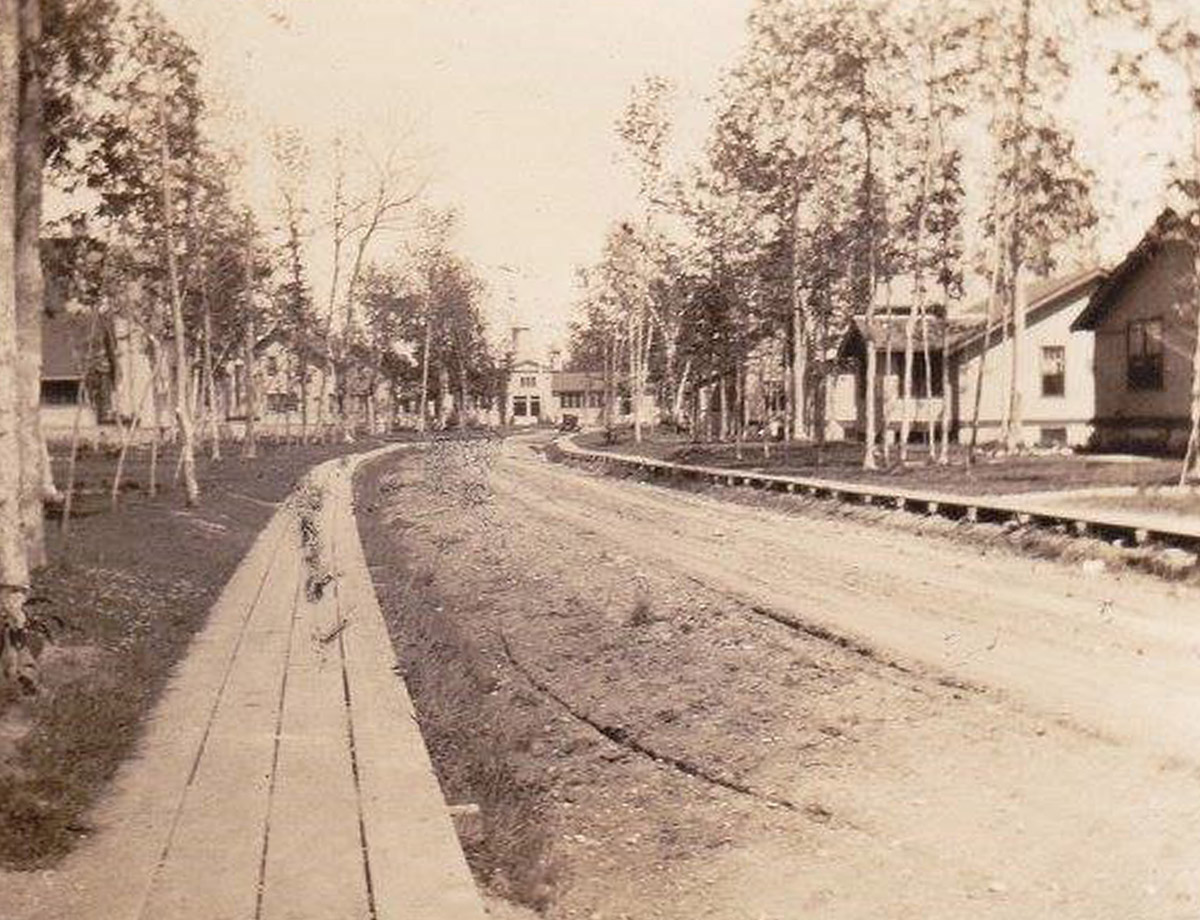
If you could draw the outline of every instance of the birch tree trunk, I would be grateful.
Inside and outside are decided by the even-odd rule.
[[[636,319],[631,309],[628,323],[629,341],[629,384],[634,443],[640,443],[642,439],[639,392],[640,374],[639,367],[641,350],[639,335],[640,320]]]
[[[69,533],[75,486],[77,460],[81,423],[84,405],[84,392],[80,392],[75,408],[73,420],[66,481],[66,488],[63,500],[60,523],[61,532],[65,534]],[[99,307],[93,302],[90,313],[84,367],[90,367],[93,355],[95,336],[98,323]]]
[[[207,413],[208,431],[210,442],[210,459],[214,461],[222,460],[220,431],[215,383],[215,372],[212,349],[212,339],[213,335],[211,309],[208,294],[207,269],[202,279],[203,333],[204,340],[202,358],[205,383],[205,397],[208,407]]]
[[[793,436],[799,440],[808,440],[814,435],[808,423],[807,410],[807,381],[809,341],[807,314],[802,305],[797,300],[793,304],[791,319],[793,331],[792,338],[794,351],[791,364],[792,378],[792,388]]]
[[[745,362],[740,357],[735,367],[734,387],[735,456],[740,461],[743,457],[743,444],[746,426]]]
[[[1022,398],[1020,382],[1020,355],[1025,335],[1025,318],[1020,279],[1023,262],[1024,204],[1026,170],[1024,140],[1028,129],[1026,112],[1030,91],[1031,0],[1021,0],[1017,36],[1018,60],[1017,64],[1018,76],[1014,106],[1013,137],[1009,144],[1011,149],[1010,180],[1012,215],[1009,229],[1007,310],[1011,341],[1009,396],[1005,409],[1002,434],[1005,449],[1012,452],[1023,444],[1022,417]]]
[[[44,285],[40,247],[42,214],[43,136],[43,107],[40,0],[19,0],[19,51],[20,83],[16,164],[15,286],[17,318],[17,357],[19,440],[21,479],[20,511],[30,569],[38,568],[46,562],[43,503],[45,481],[49,472],[44,465],[45,447],[40,422],[41,346],[44,309]]]
[[[997,227],[994,243],[993,260],[990,283],[990,289],[984,335],[982,342],[974,391],[971,435],[966,460],[968,466],[972,464],[978,443],[980,408],[987,355],[991,345],[995,309],[1000,279],[1001,257],[1001,248],[999,227]]]
[[[1011,327],[1011,339],[1009,391],[1009,398],[1005,415],[1004,434],[1004,443],[1006,451],[1012,452],[1020,448],[1024,444],[1022,415],[1021,358],[1023,351],[1026,333],[1026,320],[1023,294],[1019,278],[1019,274],[1015,274],[1009,286],[1008,296]]]
[[[1190,397],[1190,431],[1183,465],[1180,476],[1180,485],[1200,479],[1200,246],[1193,241],[1192,286],[1191,292],[1194,310],[1195,334],[1192,361],[1192,377]],[[1193,93],[1192,127],[1193,135],[1193,178],[1200,178],[1200,107],[1200,90],[1200,64],[1193,55],[1189,61],[1189,75]]]
[[[21,477],[20,424],[17,365],[18,345],[16,287],[14,278],[17,218],[14,207],[16,201],[19,76],[18,8],[15,0],[0,0],[0,677],[21,682],[31,691],[36,685],[36,671],[26,646],[26,617],[24,608],[29,588],[28,560],[20,511]]]
[[[685,361],[682,373],[680,374],[674,394],[672,412],[672,416],[677,422],[683,418],[684,403],[692,365],[692,360],[690,355]]]
[[[426,429],[428,409],[429,375],[430,371],[430,352],[432,340],[432,304],[427,306],[427,313],[425,322],[424,341],[422,364],[421,390],[419,403],[418,432],[424,433]]]
[[[110,492],[110,505],[113,510],[117,508],[127,454],[134,434],[140,425],[147,398],[154,392],[157,386],[156,382],[159,372],[156,365],[152,365],[151,376],[144,386],[136,404],[133,408],[133,415],[127,428],[122,431],[122,439],[113,480]]]
[[[717,392],[719,403],[719,420],[718,437],[721,442],[727,441],[729,436],[729,415],[728,396],[726,382],[726,378],[723,373],[717,380]]]
[[[258,457],[257,430],[257,423],[256,419],[258,408],[256,375],[255,370],[255,355],[256,327],[253,302],[247,302],[247,314],[244,325],[243,358],[245,405],[246,418],[242,452],[244,458],[253,459]]]
[[[305,446],[309,441],[309,365],[306,357],[302,354],[298,360],[298,364],[301,426],[300,431],[300,443]]]
[[[950,430],[953,408],[952,403],[953,395],[951,391],[952,383],[950,369],[950,331],[949,322],[943,323],[941,376],[942,384],[942,403],[940,413],[940,448],[937,461],[943,465],[950,463]],[[933,447],[931,439],[930,449],[932,453]]]
[[[147,491],[151,497],[156,496],[158,490],[157,473],[158,457],[162,435],[162,408],[164,397],[162,376],[164,372],[162,365],[165,360],[156,341],[151,339],[154,353],[151,362],[152,368],[153,420]]]
[[[194,433],[188,395],[189,369],[182,299],[174,236],[173,197],[170,169],[165,98],[160,91],[159,110],[160,193],[164,224],[164,232],[175,363],[174,372],[174,409],[182,458],[182,468],[186,504],[190,507],[199,503],[199,489],[196,477],[194,450]]]
[[[924,418],[926,425],[927,462],[933,460],[935,452],[935,420],[933,410],[933,401],[934,397],[932,371],[932,356],[929,339],[929,327],[926,307],[923,303],[920,309],[919,320],[921,331],[922,356],[924,371],[924,392],[923,396],[925,403]],[[943,400],[947,397],[943,388]],[[943,351],[943,366],[945,362],[945,355]]]
[[[911,312],[905,323],[905,339],[903,357],[903,397],[901,405],[901,420],[898,450],[899,460],[902,466],[908,460],[908,441],[910,436],[914,410],[913,387],[913,367],[915,351],[915,315]]]
[[[865,423],[865,443],[863,469],[872,470],[877,469],[875,442],[877,433],[876,406],[877,384],[877,356],[869,325],[867,326],[866,347],[864,399]]]

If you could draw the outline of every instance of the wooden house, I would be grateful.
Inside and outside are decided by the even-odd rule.
[[[1071,328],[1095,336],[1095,440],[1099,446],[1117,449],[1144,448],[1175,451],[1185,446],[1189,433],[1197,331],[1198,294],[1193,281],[1194,251],[1181,218],[1170,208],[1160,216],[1138,244],[1097,286]]]

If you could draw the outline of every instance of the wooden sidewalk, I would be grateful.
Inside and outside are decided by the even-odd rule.
[[[1058,529],[1073,535],[1126,540],[1129,544],[1140,545],[1150,542],[1200,552],[1200,523],[1159,514],[1111,510],[1097,512],[1051,504],[1026,494],[1011,499],[1003,496],[966,495],[765,472],[760,471],[677,463],[629,454],[582,448],[569,436],[556,439],[555,443],[565,456],[577,460],[630,467],[658,476],[675,476],[731,486],[745,486],[868,505],[874,504],[970,521],[1007,522]]]
[[[412,705],[402,684],[359,541],[353,512],[351,478],[357,459],[323,464],[273,518],[229,583],[159,707],[137,759],[121,773],[115,793],[97,816],[98,834],[61,868],[42,875],[17,918],[75,918],[79,920],[356,920],[479,920],[485,916],[421,738]]]

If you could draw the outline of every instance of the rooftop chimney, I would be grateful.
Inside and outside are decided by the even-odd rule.
[[[511,350],[512,359],[514,363],[528,359],[527,348],[528,350],[528,339],[529,327],[513,326],[511,330]]]

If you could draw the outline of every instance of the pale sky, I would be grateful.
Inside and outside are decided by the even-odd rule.
[[[275,127],[298,127],[321,158],[335,135],[382,150],[402,135],[416,158],[414,169],[429,178],[428,198],[462,212],[459,246],[478,266],[491,285],[490,319],[497,334],[515,321],[536,328],[539,345],[562,339],[573,300],[575,267],[595,261],[609,223],[636,209],[633,177],[623,161],[613,127],[635,82],[650,74],[664,75],[678,86],[678,140],[685,149],[698,149],[707,131],[710,113],[705,101],[740,49],[749,0],[163,0],[164,9],[202,51],[209,85],[221,101],[215,128],[248,151],[247,182],[265,216],[273,180],[264,169],[267,138]],[[1114,99],[1103,75],[1107,59],[1102,36],[1074,36],[1078,71],[1062,115],[1076,125],[1084,158],[1099,172],[1095,199],[1105,218],[1098,234],[1099,256],[1112,261],[1135,241],[1162,205],[1165,163],[1183,141],[1171,101],[1164,102],[1158,124],[1131,120],[1128,107]],[[329,174],[318,169],[313,175],[314,205],[319,205]],[[328,280],[319,266],[328,256],[316,250],[314,279],[319,297]],[[379,255],[400,242],[394,238],[380,242]],[[318,238],[314,250],[329,248]]]
[[[430,175],[429,198],[458,208],[463,218],[459,246],[478,265],[493,289],[492,324],[501,330],[516,321],[542,328],[541,344],[563,336],[573,296],[574,268],[597,258],[607,225],[635,207],[632,175],[622,162],[613,127],[635,82],[653,72],[678,83],[680,129],[685,143],[697,147],[708,125],[704,100],[714,89],[721,69],[733,60],[742,39],[747,0],[238,0],[172,0],[163,9],[203,51],[210,84],[228,106],[219,121],[222,132],[240,131],[248,149],[263,151],[263,139],[275,125],[298,127],[321,154],[334,131],[379,147],[406,130],[421,158],[417,168]],[[249,183],[269,193],[266,176]]]

